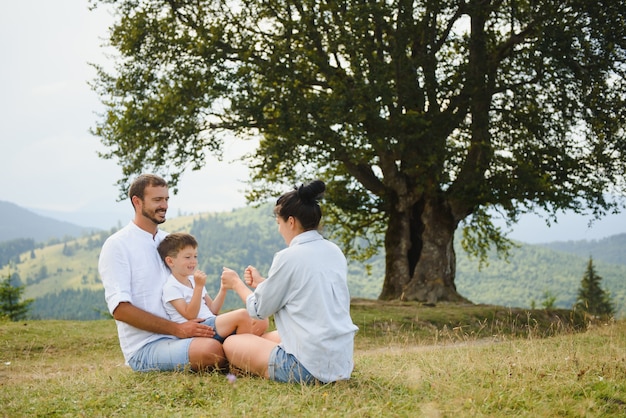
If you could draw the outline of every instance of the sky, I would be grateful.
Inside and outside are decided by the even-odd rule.
[[[117,202],[118,192],[115,182],[123,175],[116,161],[101,159],[96,153],[105,150],[98,138],[89,133],[98,120],[98,113],[104,110],[97,95],[88,84],[97,75],[89,63],[108,66],[107,51],[102,47],[113,19],[105,9],[89,10],[87,0],[22,0],[4,2],[0,20],[0,87],[0,199],[44,215],[90,227],[109,228],[132,219],[132,210],[128,200]],[[238,159],[248,150],[238,140],[226,144],[224,163],[209,157],[204,170],[184,173],[177,194],[170,193],[170,218],[179,214],[224,211],[245,206],[245,184],[250,172]],[[571,215],[560,216],[558,223],[549,228],[538,217],[524,217],[509,237],[529,243],[547,242],[557,240],[599,239],[610,235],[626,232],[626,213],[607,217],[588,226],[589,218]]]
[[[0,84],[0,199],[39,213],[89,226],[109,228],[116,225],[116,218],[126,223],[133,215],[129,200],[117,202],[118,190],[115,184],[123,173],[115,160],[106,160],[99,158],[96,151],[105,151],[100,139],[89,132],[99,119],[98,113],[105,110],[97,95],[88,84],[96,75],[89,62],[107,66],[107,54],[102,45],[113,19],[105,9],[88,10],[88,0],[22,0],[4,2],[0,20]],[[210,158],[204,170],[184,174],[176,196],[170,191],[170,214],[222,211],[245,206],[244,182],[249,176],[248,169],[237,160],[247,150],[234,141],[226,146],[224,163]]]

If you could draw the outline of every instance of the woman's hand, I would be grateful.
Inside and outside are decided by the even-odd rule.
[[[253,288],[256,288],[259,284],[265,280],[260,274],[256,268],[252,266],[248,266],[245,270],[244,274],[244,278],[247,285]]]

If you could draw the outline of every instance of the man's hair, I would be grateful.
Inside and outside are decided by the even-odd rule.
[[[167,187],[168,185],[166,181],[161,177],[157,175],[151,174],[141,174],[133,181],[129,189],[128,195],[133,205],[132,200],[133,196],[136,196],[142,200],[144,199],[145,190],[148,186],[157,187]]]
[[[179,252],[185,248],[190,246],[194,248],[198,247],[197,241],[191,234],[178,232],[180,233],[171,233],[166,236],[158,246],[158,252],[161,258],[166,265],[165,260],[166,257],[176,257]]]

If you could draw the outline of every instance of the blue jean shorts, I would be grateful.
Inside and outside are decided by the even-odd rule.
[[[161,371],[183,371],[189,364],[189,349],[192,338],[183,339],[171,338],[161,338],[147,344],[135,353],[128,363],[133,370],[138,372]]]
[[[212,338],[222,343],[224,342],[225,338],[218,334],[216,328],[215,324],[216,322],[216,316],[209,318],[202,322],[202,324],[207,325],[212,327],[215,333],[213,337]]]
[[[293,354],[288,354],[281,346],[276,346],[272,351],[269,358],[268,371],[270,380],[287,383],[313,384],[319,382],[296,358]]]

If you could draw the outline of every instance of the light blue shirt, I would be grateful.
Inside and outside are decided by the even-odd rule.
[[[324,238],[315,230],[305,232],[293,238],[289,247],[275,254],[267,279],[258,286],[253,294],[249,295],[246,302],[247,310],[252,317],[262,319],[274,315],[276,327],[281,337],[281,346],[288,353],[293,354],[304,367],[319,380],[326,382],[349,379],[353,368],[354,335],[358,329],[353,323],[350,316],[350,297],[347,284],[347,262],[341,250],[333,243]]]

